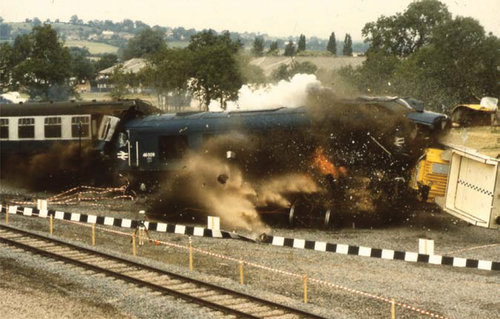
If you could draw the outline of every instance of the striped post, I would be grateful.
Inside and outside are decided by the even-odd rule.
[[[391,302],[391,319],[395,319],[396,318],[395,315],[395,301],[392,297]]]
[[[135,232],[132,236],[132,244],[133,256],[136,256],[136,237]]]
[[[307,279],[308,279],[307,275],[304,275],[303,277],[303,281],[304,297],[304,303],[307,303],[308,301],[308,296]]]
[[[191,272],[193,269],[193,254],[192,239],[193,238],[189,237],[189,267]]]
[[[49,218],[49,231],[50,235],[53,235],[53,215],[50,215]]]
[[[92,224],[92,246],[95,246],[96,241],[95,234],[95,224]]]
[[[243,262],[241,259],[239,262],[240,281],[240,284],[243,285],[244,283],[244,275]]]

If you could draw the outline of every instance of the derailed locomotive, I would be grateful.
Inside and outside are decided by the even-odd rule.
[[[110,168],[130,178],[134,187],[145,190],[153,189],[160,205],[153,210],[171,215],[183,213],[188,210],[216,214],[227,209],[248,218],[248,210],[260,213],[286,212],[289,219],[296,222],[302,220],[296,215],[308,215],[309,219],[320,219],[326,223],[331,222],[333,214],[352,218],[362,214],[384,219],[406,202],[410,170],[431,140],[435,131],[443,128],[448,121],[445,115],[426,112],[417,100],[396,98],[362,98],[351,100],[339,100],[324,92],[318,92],[306,107],[251,111],[160,114],[158,110],[140,101],[102,102],[0,106],[2,155],[15,153],[22,154],[30,148],[39,156],[41,152],[39,147],[55,147],[55,154],[37,167],[60,163],[61,150],[78,145],[78,157],[72,152],[70,166],[82,166],[75,158],[81,157],[83,141],[93,155],[99,154],[98,161],[90,161],[84,169],[86,177],[95,175],[102,176],[100,167]],[[54,174],[42,169],[46,178]],[[62,170],[60,164],[53,169]]]

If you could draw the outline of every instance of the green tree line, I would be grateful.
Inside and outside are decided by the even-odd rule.
[[[492,34],[487,34],[478,21],[472,18],[458,16],[453,18],[446,5],[437,0],[422,0],[410,4],[404,12],[387,17],[382,16],[374,22],[367,23],[361,32],[370,46],[367,52],[367,59],[360,68],[347,67],[341,70],[340,74],[345,81],[352,84],[363,93],[390,95],[410,96],[423,100],[429,108],[440,111],[447,111],[458,103],[477,103],[482,96],[500,96],[500,73],[497,68],[500,64],[500,39]]]

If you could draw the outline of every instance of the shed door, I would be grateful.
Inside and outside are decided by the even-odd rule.
[[[487,223],[489,222],[492,203],[496,171],[496,166],[479,162],[465,157],[461,157],[461,161],[457,183],[457,188],[455,200],[455,207],[460,210],[471,214]]]

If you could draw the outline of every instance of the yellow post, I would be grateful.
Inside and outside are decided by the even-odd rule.
[[[53,235],[53,217],[51,214],[49,217],[49,231],[50,235]]]
[[[193,238],[189,237],[189,267],[191,272],[193,269],[193,254],[192,239]]]
[[[239,263],[240,279],[240,284],[244,285],[244,272],[243,265],[244,267],[243,261],[240,260]]]
[[[395,313],[395,301],[392,297],[391,302],[391,319],[395,319],[396,318]]]
[[[135,232],[132,236],[132,242],[133,256],[136,256],[136,239]]]
[[[6,224],[8,227],[9,223],[9,212],[7,208],[6,213]]]
[[[304,303],[307,303],[308,301],[307,284],[307,277],[308,279],[307,275],[304,275],[303,278],[304,294]]]
[[[95,236],[95,224],[92,224],[92,246],[95,246],[96,241]]]

